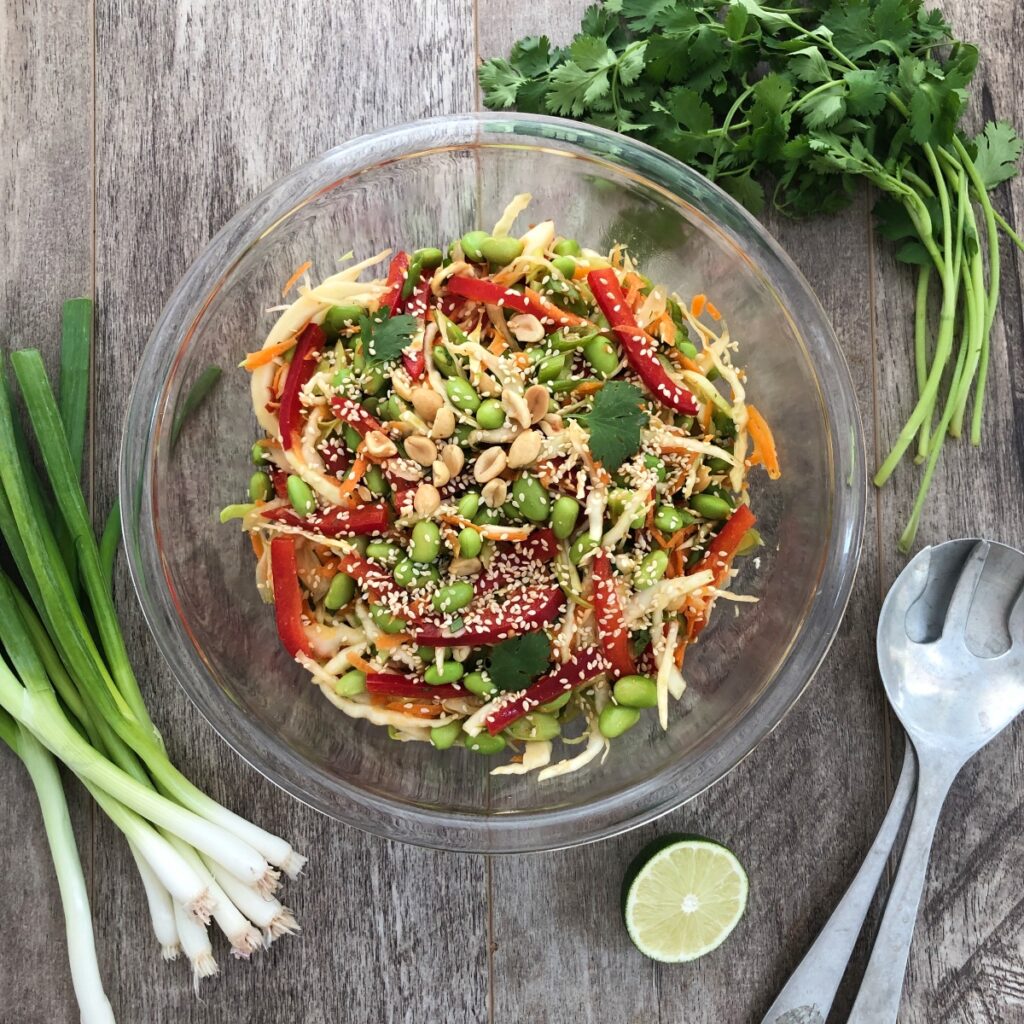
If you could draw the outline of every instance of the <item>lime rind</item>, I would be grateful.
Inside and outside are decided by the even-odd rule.
[[[726,848],[709,840],[688,838],[660,844],[632,874],[623,905],[624,919],[630,938],[640,951],[650,958],[667,963],[681,963],[693,961],[719,947],[738,924],[745,910],[749,888],[747,875],[736,857]]]

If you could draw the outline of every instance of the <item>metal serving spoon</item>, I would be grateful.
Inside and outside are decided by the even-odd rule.
[[[962,766],[1024,709],[1024,553],[986,541],[959,540],[921,551],[905,568],[887,596],[880,615],[877,644],[880,671],[889,698],[916,749],[920,773],[915,809],[900,866],[849,1024],[885,1024],[896,1021],[908,956],[934,834],[944,799]],[[865,863],[830,919],[768,1013],[763,1024],[824,1024],[914,786],[914,757],[909,745],[894,799]]]

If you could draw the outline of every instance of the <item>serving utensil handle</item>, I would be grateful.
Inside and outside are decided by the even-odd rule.
[[[913,816],[898,870],[848,1024],[895,1024],[900,1006],[905,973],[935,832],[945,798],[962,764],[953,764],[939,757],[921,761],[918,786]]]
[[[857,874],[831,916],[765,1016],[762,1024],[824,1024],[827,1017],[911,800],[916,780],[916,763],[912,746],[908,739],[901,772],[891,803],[873,844]]]

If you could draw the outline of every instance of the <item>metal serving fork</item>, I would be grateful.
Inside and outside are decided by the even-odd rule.
[[[915,749],[920,773],[912,821],[897,874],[849,1024],[888,1024],[896,1021],[907,962],[934,834],[945,797],[964,764],[1024,709],[1024,552],[986,541],[959,540],[923,550],[906,566],[882,605],[877,638],[879,666],[886,692]],[[763,1024],[824,1024],[914,786],[914,756],[909,746],[893,802],[865,863],[838,907],[768,1013]]]

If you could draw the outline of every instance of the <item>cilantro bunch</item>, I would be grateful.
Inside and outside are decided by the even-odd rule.
[[[969,403],[971,444],[980,444],[991,329],[999,296],[1000,229],[1021,249],[1024,243],[993,208],[988,193],[1017,174],[1023,144],[1011,126],[991,121],[974,140],[958,132],[978,58],[977,47],[957,39],[939,11],[925,9],[922,0],[782,0],[769,7],[753,0],[606,0],[587,9],[579,33],[567,48],[553,48],[545,36],[520,39],[507,58],[484,61],[479,73],[487,106],[578,118],[637,137],[697,169],[757,214],[768,202],[791,217],[836,211],[849,203],[862,179],[882,193],[875,209],[881,233],[897,245],[897,259],[917,267],[914,361],[918,392],[916,404],[874,480],[881,487],[910,449],[925,465],[911,517],[898,543],[905,552],[911,545],[945,437],[962,435]]]

